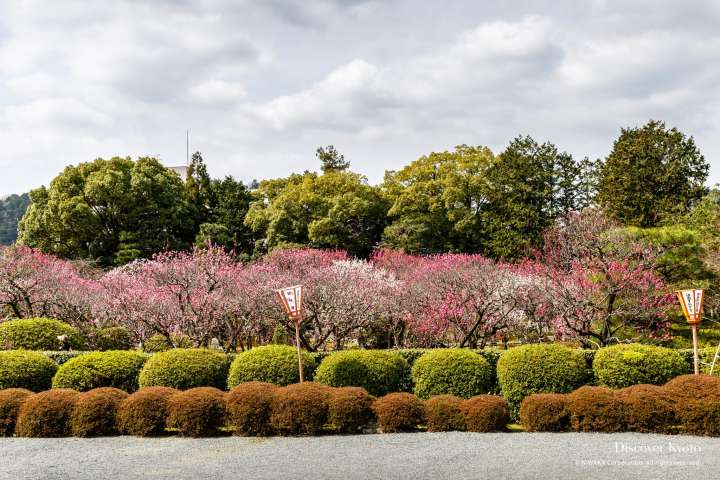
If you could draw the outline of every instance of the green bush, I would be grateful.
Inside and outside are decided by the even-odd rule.
[[[71,359],[59,368],[53,379],[53,388],[69,388],[79,391],[85,391],[102,387],[114,387],[128,392],[132,392],[138,389],[138,376],[146,360],[147,356],[139,351],[116,351],[94,352]]]
[[[231,389],[245,382],[253,381],[270,383],[280,386],[284,386],[299,382],[297,351],[295,347],[280,345],[268,345],[259,347],[237,354],[231,365],[228,380],[228,385]],[[312,355],[303,351],[302,355],[304,376],[305,380],[311,379],[316,367],[316,363]]]
[[[315,382],[335,387],[355,386],[365,388],[371,395],[378,396],[401,390],[409,371],[406,361],[397,353],[385,350],[348,350],[333,353],[322,361],[315,375]]]
[[[187,389],[204,386],[211,386],[221,389],[225,389],[229,366],[227,357],[222,353],[215,350],[205,349],[174,349],[154,354],[145,364],[140,373],[139,380],[139,387],[162,386],[180,389]]]
[[[497,370],[498,380],[503,396],[507,399],[512,419],[517,417],[519,407],[524,397],[536,393],[568,393],[583,385],[588,379],[588,372],[582,351],[555,344],[533,344],[513,348],[503,353],[498,361]]]
[[[131,350],[134,348],[135,338],[132,332],[125,327],[117,326],[115,327],[109,327],[98,329],[93,332],[93,346],[95,350],[103,351],[116,350]]]
[[[440,395],[444,394],[453,395],[463,398],[468,398],[489,392],[493,385],[492,370],[490,365],[483,357],[467,349],[454,348],[429,351],[416,360],[412,368],[412,378],[414,385],[414,393],[422,399],[426,399],[433,395]]]
[[[46,318],[32,318],[6,321],[0,324],[0,349],[9,350],[15,349],[38,350],[59,350],[61,345],[57,337],[63,335],[67,335],[72,349],[82,349],[84,345],[83,339],[78,329],[57,320]]]
[[[0,351],[0,389],[17,388],[22,388],[37,392],[49,389],[51,385],[53,376],[57,369],[57,365],[50,359],[41,353],[21,350],[13,350],[9,351]]]
[[[593,370],[598,384],[612,388],[622,388],[637,384],[649,384],[660,385],[677,376],[687,373],[687,366],[680,354],[671,349],[662,347],[637,344],[627,344],[625,345],[616,345],[600,349],[596,354],[593,363]]]

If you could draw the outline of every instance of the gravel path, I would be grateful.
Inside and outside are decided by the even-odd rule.
[[[444,480],[517,478],[524,479],[683,479],[720,478],[720,439],[696,437],[629,434],[568,434],[521,433],[489,434],[452,433],[399,434],[255,439],[230,437],[207,439],[161,438],[144,439],[125,437],[90,439],[0,439],[0,479],[79,479],[98,480],[147,478],[176,480],[183,479],[440,479]]]

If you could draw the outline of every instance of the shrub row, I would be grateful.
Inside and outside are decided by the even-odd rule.
[[[132,333],[126,327],[110,327],[90,330],[83,333],[77,328],[57,320],[46,318],[32,318],[6,321],[0,324],[0,349],[5,350],[23,349],[28,350],[40,350],[51,351],[60,350],[63,345],[57,337],[62,336],[68,337],[66,346],[74,350],[81,350],[89,347],[97,351],[116,350],[128,350],[133,348],[136,342]]]

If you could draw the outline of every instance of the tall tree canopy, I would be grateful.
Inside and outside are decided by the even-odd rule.
[[[640,128],[624,128],[600,171],[599,180],[598,201],[612,217],[626,224],[642,227],[650,227],[658,225],[672,216],[685,214],[707,191],[704,185],[710,168],[692,139],[675,128],[668,129],[663,122],[653,120]]]
[[[0,200],[0,245],[8,245],[14,243],[17,238],[18,223],[24,214],[30,202],[29,195],[25,193],[21,195],[10,195],[5,198]]]
[[[49,188],[42,187],[30,192],[31,204],[20,223],[19,242],[65,258],[83,258],[96,260],[103,265],[120,264],[139,257],[147,257],[161,250],[187,248],[193,235],[192,222],[187,222],[192,208],[185,199],[183,183],[177,174],[169,170],[153,158],[143,157],[134,162],[129,158],[114,157],[108,160],[101,159],[68,167],[51,182]]]

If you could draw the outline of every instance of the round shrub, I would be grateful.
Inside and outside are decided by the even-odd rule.
[[[72,435],[79,437],[104,436],[118,435],[116,417],[119,404],[129,395],[125,392],[113,387],[105,387],[88,391],[79,395],[72,412],[70,423]]]
[[[516,418],[521,401],[525,396],[536,393],[568,393],[583,385],[589,379],[583,353],[577,349],[572,349],[556,344],[533,344],[513,348],[503,353],[498,360],[497,369],[498,380],[503,397],[507,400],[512,418]]]
[[[225,392],[213,387],[198,387],[171,395],[169,400],[167,426],[178,429],[181,435],[191,437],[206,436],[216,434],[219,428],[223,426],[225,417]]]
[[[227,417],[229,425],[235,427],[235,434],[245,436],[266,436],[272,433],[270,422],[272,411],[272,401],[274,392],[278,387],[274,384],[263,382],[245,382],[230,391],[226,398]]]
[[[13,389],[0,390],[0,437],[12,436],[15,431],[16,421],[20,408],[24,402],[33,393],[26,389],[21,389],[11,388]]]
[[[620,432],[626,430],[626,409],[624,403],[617,397],[613,391],[603,387],[589,386],[584,386],[568,395],[567,407],[569,412],[572,429],[576,431],[589,432]]]
[[[678,417],[683,433],[693,435],[720,436],[720,401],[713,398],[712,400],[692,401],[685,403],[678,408]]]
[[[94,349],[99,351],[120,350],[130,350],[134,348],[135,338],[132,332],[127,328],[120,326],[113,327],[107,327],[95,330],[93,337],[93,343]]]
[[[464,416],[460,408],[462,399],[453,395],[434,395],[424,402],[424,417],[427,430],[431,432],[456,431],[461,431],[465,430],[465,423]]]
[[[409,369],[407,363],[403,357],[395,352],[383,350],[346,350],[332,353],[322,361],[315,375],[316,382],[335,387],[355,386],[364,388],[371,394],[377,396],[401,390],[408,375]]]
[[[505,431],[509,422],[508,404],[504,398],[494,395],[478,395],[462,402],[460,408],[465,420],[466,429],[471,432],[484,432]]]
[[[173,343],[165,335],[159,334],[154,334],[143,342],[142,346],[144,351],[147,353],[155,353],[170,350],[173,348]],[[182,336],[173,336],[172,338],[177,348],[192,348],[192,343],[189,338]]]
[[[278,388],[273,392],[271,422],[272,428],[281,435],[316,435],[328,421],[328,403],[330,395],[330,388],[310,381]]]
[[[569,413],[567,409],[567,396],[563,394],[535,394],[525,397],[522,402],[520,407],[519,414],[520,421],[524,428],[529,432],[560,432],[568,430],[570,425],[570,420]]]
[[[284,386],[299,382],[299,377],[297,351],[295,347],[280,345],[269,345],[254,348],[237,354],[230,368],[228,379],[228,387],[233,388],[244,382],[256,381],[270,383],[280,386]],[[302,352],[304,379],[311,379],[316,367],[315,359],[308,352]]]
[[[663,384],[672,378],[687,372],[688,367],[680,354],[674,350],[668,348],[637,344],[628,344],[624,345],[615,345],[601,349],[596,352],[593,362],[593,370],[598,384],[612,388],[622,388],[636,384],[652,384],[659,385]]]
[[[228,373],[228,360],[225,354],[215,350],[205,349],[173,349],[167,351],[154,354],[145,364],[139,376],[139,387],[156,386],[162,386],[180,389],[187,389],[204,386],[210,386],[225,390]]]
[[[704,400],[720,400],[720,377],[705,375],[683,375],[675,378],[666,383],[662,388],[678,399],[683,401]]]
[[[71,432],[70,421],[75,404],[79,395],[76,391],[68,389],[54,389],[31,395],[27,398],[21,407],[17,419],[16,430],[17,436],[28,437],[61,437],[70,436]]]
[[[120,403],[117,414],[117,426],[119,431],[124,434],[144,437],[163,434],[165,431],[168,403],[171,396],[179,391],[175,389],[166,387],[147,387],[141,389],[129,396]]]
[[[0,389],[17,388],[22,388],[37,392],[49,389],[52,383],[52,379],[57,369],[57,365],[50,359],[41,353],[21,350],[16,350],[12,351],[0,351]]]
[[[140,352],[119,350],[119,351],[93,352],[73,358],[60,366],[52,381],[53,388],[70,388],[80,391],[85,391],[102,387],[112,387],[130,392],[137,390],[138,386],[138,376],[146,360],[146,356]]]
[[[415,395],[408,393],[401,392],[399,393],[391,393],[376,400],[373,404],[372,408],[377,418],[380,427],[384,433],[389,433],[401,431],[410,431],[415,429],[423,420],[423,404]]]
[[[329,422],[336,430],[342,433],[356,433],[371,421],[373,417],[372,410],[373,397],[369,395],[365,389],[358,387],[340,387],[331,390],[328,404]]]
[[[424,400],[432,395],[448,394],[466,398],[489,392],[493,385],[492,369],[489,363],[481,356],[467,349],[453,348],[451,349],[440,349],[429,351],[416,360],[412,368],[412,378],[414,385],[414,393]]]
[[[676,401],[672,394],[660,387],[655,385],[639,384],[616,391],[616,395],[624,405],[625,409],[626,430],[644,433],[673,433],[678,422],[676,411]]]
[[[67,335],[71,349],[82,349],[84,345],[83,339],[78,329],[57,320],[46,318],[32,318],[7,321],[0,324],[0,349],[10,350],[15,349],[38,350],[59,350],[61,345],[58,336]]]

